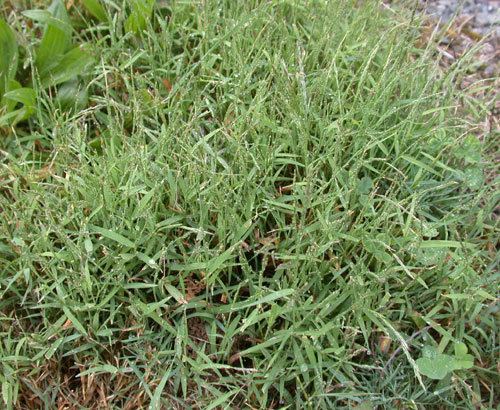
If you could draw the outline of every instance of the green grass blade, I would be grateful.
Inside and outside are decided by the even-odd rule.
[[[130,7],[131,11],[125,23],[125,29],[130,32],[136,33],[137,34],[146,29],[148,23],[151,18],[155,2],[154,0],[129,0]]]

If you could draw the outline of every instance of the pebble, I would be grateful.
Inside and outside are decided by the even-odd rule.
[[[470,19],[468,23],[471,28],[475,30],[478,34],[485,35],[493,31],[495,37],[500,37],[500,1],[494,0],[421,0],[421,4],[427,13],[443,20],[443,22],[447,22],[456,15]]]

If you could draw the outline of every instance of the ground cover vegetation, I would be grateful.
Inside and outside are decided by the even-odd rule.
[[[485,80],[460,88],[460,81],[475,65],[470,52],[443,71],[435,41],[442,33],[438,28],[422,43],[421,18],[408,8],[389,8],[376,1],[228,1],[3,1],[0,22],[0,370],[3,408],[407,408],[493,408],[498,402],[498,322],[496,252],[495,132],[484,133],[479,125],[490,106],[473,95],[492,86]]]

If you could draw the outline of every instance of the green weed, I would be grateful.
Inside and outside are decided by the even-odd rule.
[[[498,319],[496,258],[495,183],[484,176],[494,167],[488,150],[495,135],[475,136],[480,116],[489,107],[458,105],[466,94],[453,84],[470,63],[463,59],[445,72],[440,70],[432,41],[426,49],[416,48],[419,22],[403,12],[397,17],[374,1],[180,1],[145,3],[85,2],[66,11],[55,6],[48,12],[5,14],[9,22],[36,18],[46,30],[39,43],[28,46],[38,51],[55,36],[65,36],[54,57],[39,51],[35,55],[36,113],[1,138],[0,197],[0,376],[5,407],[132,408],[492,408],[497,402]],[[57,101],[69,81],[67,70],[85,74],[78,89],[88,93],[88,103],[63,111]],[[90,44],[95,62],[69,69],[74,42]],[[438,378],[421,360],[428,357],[452,358],[454,365]],[[78,30],[70,31],[66,16]]]

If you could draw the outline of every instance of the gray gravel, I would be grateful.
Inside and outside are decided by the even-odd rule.
[[[479,34],[485,35],[493,30],[495,36],[500,36],[500,0],[420,0],[427,13],[441,19],[445,22],[450,20],[455,15],[468,19],[468,24]]]

